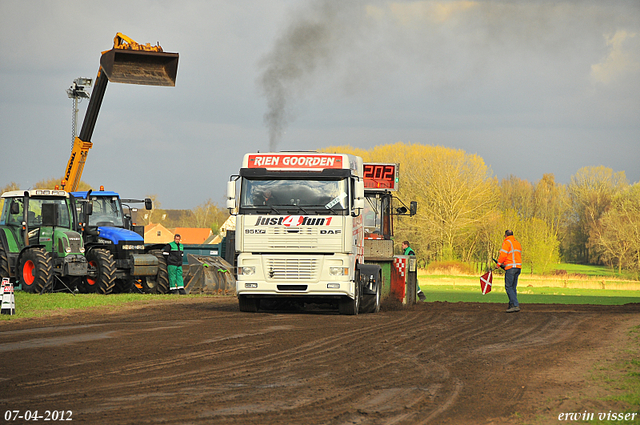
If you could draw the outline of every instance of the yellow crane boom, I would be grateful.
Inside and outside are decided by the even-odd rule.
[[[113,49],[102,52],[99,69],[80,133],[75,140],[62,182],[62,187],[69,192],[76,191],[81,178],[89,150],[92,146],[91,138],[106,89],[108,81],[129,84],[163,86],[175,86],[179,54],[163,52],[161,45],[139,44],[122,33],[116,33]]]

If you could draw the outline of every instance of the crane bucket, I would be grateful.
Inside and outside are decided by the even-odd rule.
[[[112,49],[102,54],[100,61],[100,65],[110,82],[143,85],[166,86],[175,86],[178,63],[178,53],[155,52],[151,51],[120,49]]]

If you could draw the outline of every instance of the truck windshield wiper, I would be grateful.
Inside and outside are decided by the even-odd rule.
[[[277,214],[281,214],[281,212],[272,205],[268,205],[262,206],[256,206],[254,207],[256,211],[260,213],[260,212],[263,213],[266,211],[272,211],[276,213]]]
[[[334,206],[329,206],[322,204],[317,204],[315,205],[308,205],[308,207],[317,208],[322,208],[322,211],[329,211],[333,214],[337,215],[338,213],[338,211],[334,209]]]

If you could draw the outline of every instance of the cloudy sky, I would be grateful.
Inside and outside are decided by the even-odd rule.
[[[0,187],[14,180],[24,189],[40,180],[62,176],[70,154],[72,103],[65,91],[76,77],[96,78],[101,51],[110,49],[117,31],[141,43],[160,43],[164,50],[181,54],[175,88],[109,84],[95,129],[83,179],[95,187],[102,185],[129,198],[156,194],[163,208],[193,208],[210,198],[222,206],[226,180],[239,169],[244,152],[273,150],[316,149],[335,144],[365,148],[398,142],[440,145],[479,154],[499,179],[513,175],[534,182],[551,172],[563,184],[581,167],[601,165],[626,173],[630,182],[640,181],[640,3],[636,1],[533,1],[229,0],[135,1],[120,4],[98,1],[45,0],[35,1],[0,0],[0,143],[3,161],[0,167]],[[88,101],[80,103],[80,126]]]

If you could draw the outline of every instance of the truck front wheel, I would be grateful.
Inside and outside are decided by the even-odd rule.
[[[112,292],[115,284],[116,268],[113,256],[108,250],[102,249],[91,249],[86,255],[90,270],[93,270],[92,276],[84,276],[81,288],[81,292],[90,293],[97,293],[106,295]]]
[[[371,294],[363,295],[362,300],[362,312],[367,313],[377,313],[380,311],[381,303],[381,288],[382,282],[380,273],[378,273],[374,285],[375,293]]]
[[[33,248],[25,251],[21,257],[18,272],[18,278],[22,286],[22,290],[29,293],[40,293],[45,292],[51,289],[53,284],[53,274],[51,261],[49,256],[42,248]]]
[[[355,293],[353,299],[347,297],[339,301],[339,313],[343,315],[357,315],[359,311],[361,302],[362,290],[360,280],[360,273],[357,269],[355,277]]]
[[[241,312],[257,312],[259,308],[260,300],[255,298],[248,298],[242,295],[238,297],[239,301],[239,308]]]

